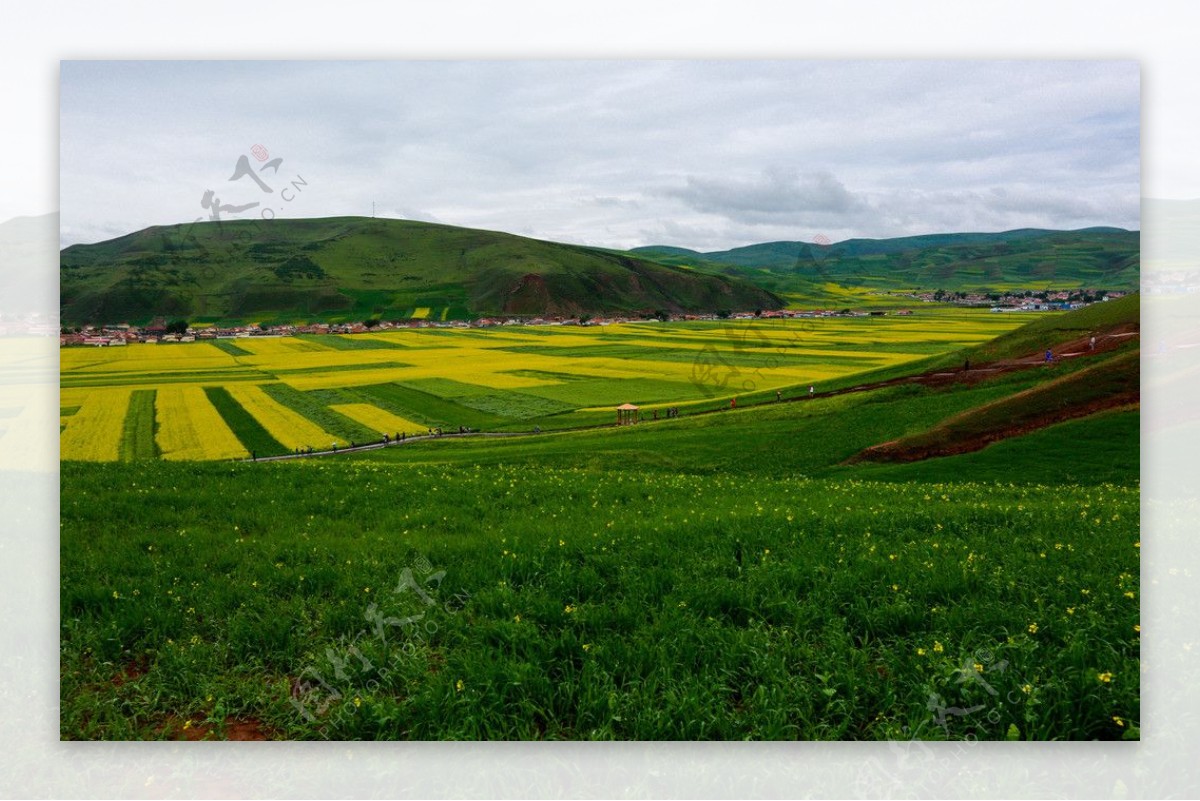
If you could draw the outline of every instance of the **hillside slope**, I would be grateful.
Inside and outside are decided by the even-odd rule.
[[[1108,358],[1099,363],[994,401],[977,406],[957,414],[921,432],[869,447],[857,454],[851,461],[915,461],[981,450],[992,443],[1018,436],[1069,420],[1086,417],[1110,409],[1134,406],[1140,402],[1139,352],[1133,349]]]
[[[882,239],[853,239],[828,245],[794,241],[767,242],[729,250],[703,253],[674,247],[654,246],[632,249],[636,255],[701,271],[745,278],[774,292],[807,294],[813,285],[826,282],[880,288],[914,288],[988,292],[1016,289],[1050,289],[1083,288],[1132,291],[1138,287],[1140,232],[1113,228],[1090,228],[1073,231],[1022,229],[997,233],[953,233]]]
[[[536,240],[508,234],[402,220],[344,217],[338,218],[231,222],[153,227],[101,243],[71,246],[61,251],[61,316],[64,323],[143,321],[159,314],[205,320],[255,320],[401,318],[423,308],[451,320],[502,313],[531,315],[668,311],[672,312],[773,309],[783,305],[772,293],[731,278],[662,265],[626,254]]]

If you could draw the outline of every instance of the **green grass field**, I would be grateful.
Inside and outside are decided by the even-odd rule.
[[[972,453],[903,464],[847,462],[872,444],[928,434],[957,419],[961,435],[984,432],[998,407],[1065,387],[1090,392],[1100,374],[1124,387],[1136,365],[1136,342],[1092,357],[945,386],[910,383],[810,399],[794,364],[728,366],[757,381],[730,410],[728,385],[710,396],[689,379],[685,362],[530,351],[536,337],[550,348],[614,345],[702,352],[730,330],[699,325],[596,332],[564,331],[406,334],[402,381],[346,368],[284,380],[270,371],[385,357],[395,349],[287,351],[288,341],[238,343],[250,356],[208,349],[177,370],[259,370],[270,398],[328,430],[354,422],[329,407],[364,403],[427,426],[467,413],[495,436],[433,439],[375,451],[283,462],[64,461],[61,473],[61,736],[66,739],[1072,739],[1127,739],[1140,737],[1139,413],[1126,407],[1044,427]],[[893,359],[871,370],[832,365],[821,391],[910,372],[1003,332],[969,325],[1012,325],[1009,319],[946,316],[883,329],[862,318],[803,333],[806,351]],[[546,420],[612,422],[609,411],[589,410],[605,379],[691,387],[680,416],[617,429],[560,430]],[[140,387],[109,413],[89,412],[90,392],[118,405],[111,386],[64,388],[61,422],[126,420],[121,442],[144,441],[155,401]],[[779,323],[738,329],[731,352],[776,349],[798,330]],[[234,395],[212,388],[203,396],[245,445],[250,425],[227,405]],[[73,371],[135,379],[138,371],[86,351]],[[1064,316],[1028,341],[1068,341],[1079,333]],[[574,406],[533,418],[513,417],[537,405],[518,396]],[[156,356],[134,352],[120,357],[161,373]],[[926,347],[910,352],[871,348],[875,340]],[[666,374],[646,378],[648,363]]]
[[[550,468],[527,465],[446,466],[346,460],[273,465],[65,466],[63,518],[63,736],[70,738],[182,738],[191,725],[219,738],[234,721],[254,720],[266,736],[293,738],[668,738],[951,738],[1106,739],[1123,737],[1139,725],[1137,483],[1099,484],[976,483],[960,468],[951,483],[805,479],[772,471],[685,475],[662,470]],[[138,491],[115,499],[109,486],[118,473]],[[929,704],[979,713],[938,720]]]

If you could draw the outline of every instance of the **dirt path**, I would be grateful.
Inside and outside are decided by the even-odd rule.
[[[377,442],[332,450],[304,452],[244,459],[239,461],[267,462],[292,460],[349,453],[357,453],[383,449],[421,441],[483,437],[516,437],[537,436],[539,432],[476,432],[465,433],[447,433],[439,435],[420,435],[408,437],[400,440],[393,439],[387,442]]]

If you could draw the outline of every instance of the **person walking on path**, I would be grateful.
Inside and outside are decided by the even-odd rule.
[[[777,402],[781,401],[781,397],[782,395],[781,390],[777,389],[776,392],[776,398]]]
[[[730,407],[732,409],[736,408],[736,397],[732,397],[734,398],[731,398]]]
[[[815,391],[815,387],[814,385],[810,385],[809,391],[809,395],[810,399],[814,397]]]
[[[1052,349],[1047,349],[1045,353],[1045,362],[1048,364],[1052,362],[1053,358]]]
[[[1096,341],[1096,337],[1093,335],[1090,339],[1090,350],[1095,350]]]

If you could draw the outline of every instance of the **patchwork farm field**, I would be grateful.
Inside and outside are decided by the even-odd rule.
[[[64,739],[675,739],[1111,740],[1140,738],[1140,416],[1135,402],[1055,423],[979,450],[911,463],[854,461],[866,448],[935,430],[947,420],[992,420],[980,410],[1027,407],[1067,379],[1136,371],[1136,335],[1063,363],[945,384],[893,383],[838,395],[838,390],[920,371],[985,351],[1021,356],[1031,343],[1068,343],[1101,323],[1114,331],[1138,314],[1135,300],[1038,322],[991,344],[1028,318],[963,312],[881,318],[561,329],[439,330],[62,352],[61,735]],[[523,436],[423,438],[391,448],[263,463],[238,458],[423,431],[432,424]],[[615,428],[612,407],[628,400],[648,412],[679,406],[680,417]]]
[[[564,328],[415,329],[348,336],[257,337],[190,343],[61,351],[61,457],[65,460],[112,461],[154,457],[198,460],[273,456],[309,448],[319,450],[378,441],[385,434],[421,434],[434,427],[500,432],[581,427],[611,423],[615,405],[633,402],[649,417],[676,406],[683,413],[775,397],[776,390],[795,396],[814,384],[822,391],[868,373],[893,368],[993,338],[1025,320],[977,311],[938,310],[906,317],[733,321],[725,323],[652,323]]]

